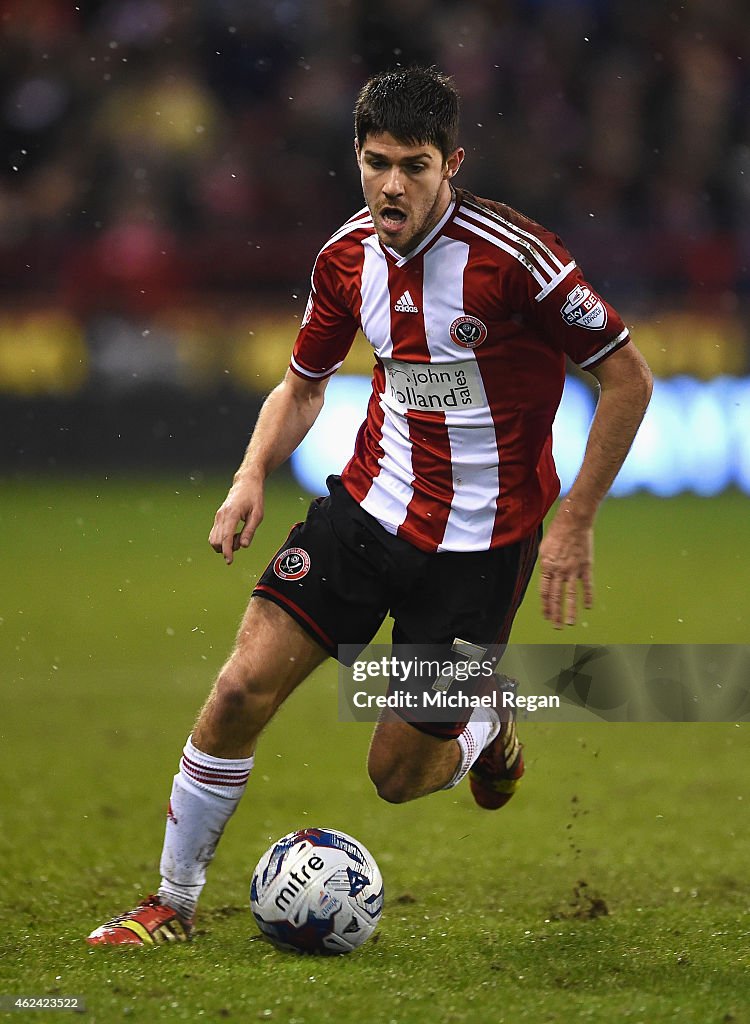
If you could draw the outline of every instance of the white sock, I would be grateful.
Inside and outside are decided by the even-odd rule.
[[[164,844],[160,864],[162,879],[158,894],[162,900],[187,918],[191,918],[205,882],[207,866],[211,861],[226,824],[236,808],[245,789],[254,759],[225,759],[206,754],[195,747],[190,736],[184,749],[179,772],[174,778],[168,811]]]
[[[453,788],[463,779],[482,752],[496,737],[500,730],[500,719],[494,708],[475,708],[463,731],[456,739],[461,752],[461,758],[453,778],[442,788],[447,789]]]

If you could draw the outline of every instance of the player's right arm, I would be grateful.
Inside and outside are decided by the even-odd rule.
[[[310,430],[322,408],[328,379],[341,365],[354,339],[359,324],[346,297],[355,290],[349,286],[356,274],[347,262],[357,265],[356,260],[348,250],[354,236],[372,230],[362,226],[360,217],[356,217],[337,243],[341,231],[318,254],[311,277],[311,291],[285,378],[266,398],[245,454],[226,499],[216,514],[209,542],[216,552],[223,554],[227,564],[232,564],[234,551],[249,545],[263,517],[265,480],[272,471],[290,456]],[[352,252],[361,254],[361,246],[354,246]]]
[[[234,551],[249,545],[263,517],[265,480],[271,472],[288,458],[309,432],[323,406],[325,390],[329,377],[321,380],[305,379],[289,370],[284,379],[268,396],[263,405],[242,462],[234,475],[233,483],[224,502],[217,511],[208,541],[216,552],[222,554],[227,564],[232,564]]]

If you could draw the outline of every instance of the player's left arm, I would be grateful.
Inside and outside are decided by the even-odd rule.
[[[589,433],[583,462],[573,485],[559,506],[541,544],[539,557],[541,573],[540,590],[543,615],[557,628],[575,624],[577,618],[579,579],[582,583],[584,608],[591,607],[593,600],[593,526],[598,507],[611,486],[629,451],[650,399],[652,388],[652,375],[643,357],[632,342],[628,342],[590,370],[600,384],[600,395]]]

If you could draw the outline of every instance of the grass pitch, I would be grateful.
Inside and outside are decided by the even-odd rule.
[[[31,481],[4,485],[0,504],[3,550],[0,583],[0,669],[3,681],[0,858],[0,996],[79,996],[88,1020],[334,1022],[622,1022],[710,1024],[750,1022],[750,901],[748,897],[747,724],[524,724],[528,771],[519,795],[497,815],[477,810],[466,787],[396,808],[377,801],[364,768],[370,726],[337,722],[335,668],[327,664],[291,699],[265,734],[247,794],[223,840],[201,905],[197,941],[186,947],[136,951],[89,950],[81,940],[97,923],[130,906],[156,885],[166,800],[185,735],[232,638],[256,574],[308,503],[290,483],[274,487],[257,543],[228,570],[204,541],[225,481],[97,480],[70,482]],[[720,499],[632,499],[606,502],[597,527],[597,604],[578,628],[556,635],[539,616],[535,582],[517,621],[514,641],[746,643],[750,616],[747,558],[750,536],[746,499],[730,494]],[[360,837],[376,856],[386,881],[386,909],[376,937],[350,957],[318,959],[278,953],[258,938],[246,896],[253,865],[271,840],[301,825],[335,826]]]

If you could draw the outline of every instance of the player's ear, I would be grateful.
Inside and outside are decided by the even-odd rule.
[[[446,158],[444,176],[447,180],[456,175],[465,157],[465,153],[464,149],[459,147],[451,154]]]
[[[358,167],[359,167],[361,171],[361,155],[359,143],[357,138],[355,134],[354,141],[354,146],[357,163]]]

